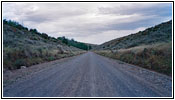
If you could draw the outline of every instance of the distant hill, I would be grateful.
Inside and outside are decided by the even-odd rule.
[[[58,37],[57,39],[62,41],[64,43],[68,45],[69,46],[73,46],[80,49],[86,50],[90,50],[96,46],[95,44],[92,44],[75,41],[76,40],[72,39],[71,40],[63,36],[64,37]]]
[[[41,33],[39,32],[35,29],[30,29],[30,30],[26,27],[25,27],[14,21],[10,21],[3,20],[3,65],[5,69],[17,69],[21,67],[22,66],[30,66],[34,64],[40,63],[45,61],[49,61],[64,57],[74,55],[78,53],[84,51],[82,50],[72,46],[68,46],[68,45],[64,43],[60,40],[53,37],[48,36],[46,33]]]
[[[143,31],[139,31],[138,33],[133,34],[119,38],[106,42],[100,45],[95,48],[97,50],[106,50],[111,49],[115,50],[120,49],[124,49],[133,47],[142,45],[146,45],[162,42],[168,42],[172,40],[172,20],[170,20],[170,21],[162,23],[153,27],[147,29]]]

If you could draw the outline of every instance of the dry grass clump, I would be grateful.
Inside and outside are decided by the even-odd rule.
[[[7,47],[3,48],[3,64],[4,68],[9,69],[18,69],[22,66],[27,66],[27,67],[32,65],[40,63],[44,61],[48,61],[53,60],[57,58],[56,54],[51,53],[46,50],[42,49],[33,49],[31,48],[27,49],[21,48],[15,47],[17,48],[10,48]]]
[[[73,53],[69,51],[66,51],[62,52],[58,49],[52,48],[48,49],[50,48],[36,48],[32,47],[26,48],[22,48],[16,47],[12,48],[4,47],[3,50],[3,67],[6,69],[14,70],[15,69],[20,69],[21,66],[25,66],[28,67],[32,65],[38,64],[46,61],[50,61],[62,58],[71,56],[79,54],[83,53],[81,52],[73,52]]]

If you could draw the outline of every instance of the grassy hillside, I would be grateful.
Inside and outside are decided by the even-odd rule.
[[[149,45],[139,46],[127,49],[121,49],[116,52],[112,52],[109,50],[102,50],[95,53],[97,53],[101,55],[109,57],[115,59],[123,61],[127,63],[128,63],[140,66],[141,67],[156,71],[170,76],[172,73],[172,46],[171,42],[167,43],[158,43],[153,45]]]
[[[161,42],[168,42],[172,40],[172,20],[169,21],[164,23],[163,23],[147,29],[143,31],[141,31],[137,33],[126,36],[112,40],[108,42],[102,44],[96,48],[94,49],[99,50],[104,50],[111,49],[115,50],[125,48],[129,48],[141,45],[146,45],[153,44]]]
[[[35,29],[31,29],[29,30],[28,28],[24,27],[16,22],[12,21],[8,21],[4,20],[3,23],[3,65],[4,69],[10,69],[10,70],[14,69],[18,69],[22,66],[27,66],[27,67],[32,65],[47,61],[49,61],[57,59],[64,57],[71,56],[84,52],[83,50],[76,48],[72,46],[69,46],[64,43],[62,43],[62,41],[53,37],[51,37],[44,33],[40,33]]]
[[[133,64],[145,68],[159,72],[167,75],[171,75],[172,73],[172,21],[168,21],[168,22],[163,23],[147,29],[143,31],[138,32],[138,33],[119,38],[112,40],[103,44],[96,48],[95,52],[101,55],[109,57],[115,59],[123,61],[127,63]]]

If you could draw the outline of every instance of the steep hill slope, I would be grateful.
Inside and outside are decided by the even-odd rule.
[[[166,42],[171,41],[172,37],[172,20],[169,21],[164,23],[162,23],[153,27],[147,29],[143,31],[141,31],[137,33],[126,36],[112,40],[107,42],[100,45],[96,48],[94,49],[101,50],[115,49],[120,49],[133,47],[141,45],[147,45],[156,43],[161,42]]]
[[[105,56],[132,64],[152,70],[171,76],[172,74],[172,21],[168,21],[168,22],[163,23],[147,29],[143,31],[137,32],[139,33],[129,35],[124,37],[118,38],[105,43],[97,47],[95,52],[104,56]]]
[[[16,22],[3,20],[3,63],[4,69],[17,69],[21,67],[22,66],[30,66],[34,64],[40,63],[45,61],[49,61],[64,57],[75,55],[79,53],[83,52],[83,50],[70,46],[67,45],[63,43],[59,40],[55,38],[51,37],[44,33],[38,33],[36,29],[32,29],[28,30],[28,28],[24,27]]]

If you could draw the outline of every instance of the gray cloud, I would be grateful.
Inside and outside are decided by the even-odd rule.
[[[14,20],[19,22],[30,28],[35,28],[41,32],[43,32],[55,37],[61,36],[65,36],[77,40],[84,42],[95,43],[99,44],[112,39],[115,38],[130,34],[154,25],[172,19],[172,7],[171,3],[3,3],[3,18]]]
[[[103,7],[99,8],[99,13],[106,14],[110,14],[125,15],[137,14],[148,15],[158,15],[169,16],[171,14],[172,10],[171,3],[158,3],[156,4],[152,3],[154,4],[147,3],[143,4],[142,2],[142,4],[138,3],[139,4],[132,4],[128,6],[129,5],[124,4],[120,6],[110,7]]]

